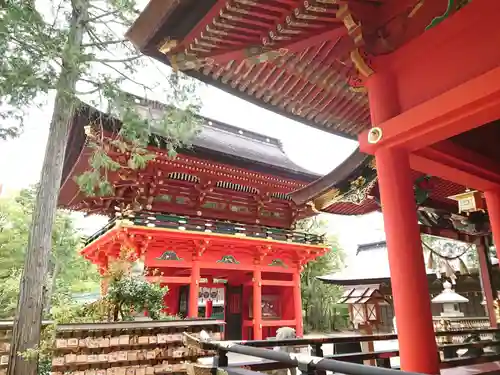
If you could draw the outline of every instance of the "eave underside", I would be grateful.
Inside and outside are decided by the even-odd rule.
[[[430,2],[398,1],[344,1],[340,2],[284,0],[277,2],[258,2],[242,0],[196,2],[188,0],[167,3],[160,0],[152,0],[127,35],[144,53],[185,72],[190,75],[263,107],[304,123],[351,139],[371,125],[367,97],[363,87],[363,79],[372,73],[368,56],[386,55],[423,32],[434,18],[444,13],[448,3],[444,0]]]

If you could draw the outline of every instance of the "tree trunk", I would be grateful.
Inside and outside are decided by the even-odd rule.
[[[56,280],[58,276],[60,268],[60,264],[56,259],[55,263],[54,268],[50,277],[51,284],[50,285],[50,290],[47,294],[45,299],[45,303],[44,310],[46,313],[50,313],[51,306],[52,302],[52,298],[55,293],[57,285],[56,284]]]
[[[38,367],[38,358],[24,358],[18,355],[38,346],[40,342],[42,316],[46,293],[46,279],[51,250],[51,237],[62,173],[63,163],[70,123],[75,107],[74,93],[79,74],[79,63],[85,23],[88,17],[89,0],[72,0],[72,15],[70,20],[68,41],[63,52],[62,61],[62,67],[58,83],[53,115],[51,121],[48,140],[40,181],[33,213],[23,272],[20,284],[20,290],[17,311],[13,329],[13,335],[7,375],[37,375]]]

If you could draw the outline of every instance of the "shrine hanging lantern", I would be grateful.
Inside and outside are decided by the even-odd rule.
[[[469,213],[478,211],[482,211],[486,209],[484,200],[481,192],[477,191],[473,191],[467,190],[466,192],[448,197],[450,199],[454,200],[458,202],[459,209],[459,213]]]

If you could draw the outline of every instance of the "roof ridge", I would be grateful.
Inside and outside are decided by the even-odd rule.
[[[387,246],[387,244],[385,240],[381,241],[378,241],[361,244],[358,244],[357,248],[356,255],[360,252],[373,249],[385,247]]]
[[[278,147],[284,154],[283,146],[282,142],[278,139],[274,137],[269,136],[249,130],[208,117],[200,115],[198,116],[207,122],[202,126],[210,126],[236,134],[242,135],[247,134],[254,136],[255,137],[247,137],[255,140],[259,140],[267,144],[273,144]],[[137,104],[146,106],[152,109],[166,110],[173,106],[163,103],[157,100],[154,100],[138,96],[130,93],[125,94],[134,98]]]

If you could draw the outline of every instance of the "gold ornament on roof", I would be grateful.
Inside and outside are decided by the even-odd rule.
[[[358,178],[351,182],[351,188],[355,189],[363,187],[366,183],[366,178],[362,176],[359,176]]]
[[[360,50],[358,48],[350,52],[350,57],[358,72],[364,77],[370,77],[374,72],[374,70],[369,66]]]
[[[161,53],[166,54],[168,53],[174,48],[178,45],[178,42],[169,38],[167,38],[158,49]]]

